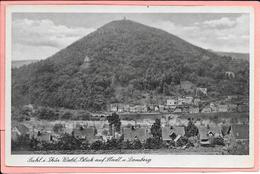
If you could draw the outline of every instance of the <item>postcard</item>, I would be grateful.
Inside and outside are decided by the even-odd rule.
[[[157,168],[166,169],[200,169],[236,169],[241,171],[245,169],[256,170],[257,144],[257,108],[255,104],[258,93],[256,81],[257,61],[255,45],[260,42],[256,40],[256,7],[255,3],[231,5],[221,5],[217,4],[207,5],[200,4],[196,5],[160,2],[137,2],[128,4],[120,2],[108,3],[80,2],[49,3],[5,3],[3,15],[4,25],[1,43],[5,45],[1,59],[3,89],[4,97],[0,99],[4,109],[1,118],[3,122],[1,133],[4,146],[2,158],[7,168],[26,167],[28,172],[37,167],[44,169],[60,169],[67,172],[76,168],[85,171],[84,169],[123,169],[128,167],[129,171],[139,168],[152,170]]]

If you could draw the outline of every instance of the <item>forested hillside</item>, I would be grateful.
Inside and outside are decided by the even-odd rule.
[[[178,37],[164,31],[146,26],[129,20],[112,21],[94,32],[86,36],[48,58],[35,63],[18,68],[12,69],[12,105],[17,106],[29,103],[54,107],[63,107],[75,109],[102,110],[106,109],[107,104],[116,102],[129,103],[138,103],[146,93],[151,98],[158,95],[163,96],[171,96],[180,95],[184,92],[175,87],[181,83],[179,82],[187,80],[199,87],[204,87],[208,88],[209,96],[218,96],[232,94],[237,94],[248,95],[249,71],[248,61],[233,61],[231,57],[222,57],[214,53],[193,45],[183,40]],[[235,73],[235,78],[231,79],[225,76],[225,71],[231,71]]]
[[[11,65],[12,63],[12,68],[18,68],[22,66],[30,64],[39,61],[37,60],[16,60],[12,61]]]

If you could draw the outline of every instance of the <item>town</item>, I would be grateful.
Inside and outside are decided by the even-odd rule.
[[[103,150],[108,150],[117,151],[119,148],[121,154],[123,149],[130,153],[134,153],[134,150],[147,149],[170,149],[176,152],[180,151],[187,152],[201,152],[202,147],[206,154],[216,153],[217,154],[238,154],[236,153],[248,154],[249,132],[249,113],[248,99],[243,96],[235,95],[211,99],[207,94],[207,88],[197,88],[193,96],[189,95],[176,97],[168,96],[164,97],[164,102],[155,104],[135,105],[120,103],[109,104],[106,111],[100,112],[87,112],[83,110],[55,109],[30,105],[23,106],[21,113],[26,116],[20,121],[12,120],[12,149],[17,153],[24,151],[37,151],[56,150],[57,152],[69,150],[81,150],[92,151],[87,153],[97,153]]]

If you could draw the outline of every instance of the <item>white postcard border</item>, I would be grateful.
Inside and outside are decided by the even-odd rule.
[[[6,86],[5,99],[6,103],[5,114],[5,128],[6,134],[5,143],[6,166],[40,166],[73,167],[151,167],[192,168],[249,168],[253,167],[254,161],[254,82],[254,17],[253,8],[249,7],[240,7],[236,6],[230,7],[218,7],[194,6],[190,7],[176,6],[148,6],[150,7],[142,6],[109,6],[93,5],[89,6],[81,5],[39,5],[35,6],[27,5],[12,5],[7,7],[6,26]],[[147,154],[137,155],[132,155],[119,154],[112,155],[102,154],[66,155],[12,155],[11,152],[11,56],[12,53],[11,48],[11,21],[11,14],[14,12],[46,12],[50,13],[53,12],[94,13],[249,13],[250,15],[250,102],[249,100],[250,107],[249,124],[250,132],[249,155],[222,155],[224,156],[216,155],[151,155]],[[103,163],[97,162],[42,162],[31,163],[27,160],[31,158],[42,157],[47,160],[51,157],[57,158],[61,160],[64,157],[77,157],[75,158],[86,157],[103,158],[109,156],[126,158],[130,157],[151,159],[150,163],[142,162],[129,162],[125,161],[117,162],[107,162]]]

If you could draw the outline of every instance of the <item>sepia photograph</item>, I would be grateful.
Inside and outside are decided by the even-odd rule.
[[[159,11],[149,6],[134,10],[130,7],[114,10],[101,12],[97,10],[61,11],[15,11],[10,14],[10,116],[10,155],[138,155],[191,156],[196,155],[202,158],[209,156],[249,156],[252,151],[251,120],[251,73],[252,49],[251,38],[251,13],[247,10],[226,10],[220,11],[183,9]],[[149,164],[149,159],[129,157],[129,161],[145,161]],[[109,161],[122,160],[116,157],[111,157]]]

